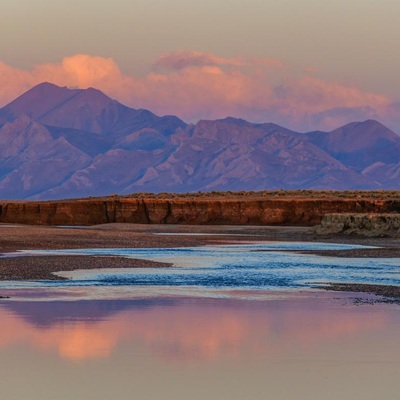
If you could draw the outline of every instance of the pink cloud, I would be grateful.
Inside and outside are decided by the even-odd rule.
[[[4,105],[11,101],[16,97],[32,87],[37,82],[34,78],[30,72],[9,66],[1,61],[0,62],[0,106]]]
[[[178,70],[190,67],[200,67],[214,65],[238,66],[242,66],[246,64],[245,61],[237,59],[231,58],[222,58],[212,54],[199,52],[187,51],[178,51],[176,52],[166,53],[162,54],[156,62],[155,66],[163,68],[168,68]]]
[[[278,60],[266,59],[223,58],[209,53],[179,51],[161,55],[154,65],[155,69],[142,78],[123,74],[113,59],[80,54],[65,58],[59,63],[49,63],[36,66],[32,71],[25,71],[0,62],[0,105],[4,105],[34,85],[44,81],[49,81],[59,85],[83,88],[95,87],[123,103],[136,108],[147,108],[159,114],[175,114],[190,122],[205,119],[221,118],[229,115],[257,122],[271,121],[295,129],[332,129],[343,123],[350,122],[354,116],[359,119],[376,118],[394,127],[398,123],[396,109],[388,96],[338,82],[328,81],[315,77],[312,71],[300,72]]]
[[[111,84],[110,80],[118,82],[124,79],[116,63],[110,58],[97,57],[81,54],[64,58],[60,64],[46,64],[37,66],[33,72],[34,77],[41,77],[40,80],[49,80],[60,84],[65,84],[85,88],[89,86]]]

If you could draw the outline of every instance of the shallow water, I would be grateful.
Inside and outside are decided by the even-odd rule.
[[[295,300],[254,301],[231,299],[180,298],[158,298],[117,301],[23,302],[4,301],[0,303],[0,383],[2,398],[9,400],[91,399],[102,400],[117,399],[232,400],[239,399],[254,400],[265,399],[284,400],[291,399],[320,400],[393,399],[400,388],[400,348],[397,343],[400,332],[400,316],[396,305],[363,305],[356,307],[346,295],[322,292],[318,297],[307,293]]]
[[[312,243],[270,243],[248,245],[216,246],[182,249],[101,249],[61,251],[55,254],[113,254],[175,263],[173,268],[75,271],[61,274],[70,277],[72,281],[1,282],[1,295],[10,295],[12,299],[0,300],[0,393],[6,400],[133,399],[213,400],[260,399],[285,400],[342,400],[392,398],[400,389],[400,315],[398,305],[384,304],[354,304],[355,294],[336,293],[312,290],[315,282],[334,281],[400,284],[399,259],[346,259],[294,254],[289,250],[338,249],[360,247]]]
[[[350,282],[400,285],[400,259],[365,259],[325,257],[295,253],[290,250],[324,250],[358,248],[363,246],[320,243],[288,242],[264,242],[245,245],[230,245],[167,249],[163,248],[149,249],[94,249],[51,251],[30,251],[29,254],[68,254],[115,255],[173,263],[173,267],[163,268],[109,269],[66,272],[59,275],[70,278],[68,281],[13,282],[1,282],[0,288],[7,295],[7,290],[28,289],[42,289],[57,290],[64,294],[71,293],[72,297],[79,298],[76,293],[85,293],[86,298],[91,293],[93,298],[100,298],[107,291],[107,297],[124,298],[135,295],[140,291],[158,296],[160,291],[169,295],[194,295],[204,297],[237,297],[237,292],[248,293],[251,298],[264,298],[275,291],[288,292],[311,289],[324,282]],[[91,291],[82,289],[91,287]]]

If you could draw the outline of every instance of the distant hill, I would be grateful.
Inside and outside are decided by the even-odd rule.
[[[92,87],[85,90],[64,88],[48,83],[41,83],[0,110],[0,199],[50,199],[106,195],[112,193],[127,194],[140,191],[171,191],[178,192],[224,190],[323,189],[400,189],[400,136],[376,121],[355,122],[329,132],[298,133],[271,123],[257,124],[234,118],[212,121],[202,121],[190,126],[175,116],[159,117],[147,110],[128,108]]]

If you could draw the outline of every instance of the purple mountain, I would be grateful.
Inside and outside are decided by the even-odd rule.
[[[354,122],[330,132],[298,133],[271,123],[253,124],[243,120],[231,118],[213,121],[200,121],[194,125],[188,125],[175,116],[158,117],[148,110],[128,108],[97,90],[90,88],[85,90],[64,88],[42,82],[0,110],[0,199],[46,199],[105,195],[113,193],[126,194],[139,191],[166,191],[255,190],[312,188],[317,189],[400,189],[400,137],[377,121]]]

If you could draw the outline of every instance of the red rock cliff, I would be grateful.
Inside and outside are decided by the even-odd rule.
[[[0,201],[0,222],[7,223],[37,224],[44,225],[89,225],[118,222],[127,223],[173,224],[226,224],[238,225],[242,224],[265,225],[295,225],[312,226],[320,223],[325,214],[334,213],[388,213],[400,211],[400,199],[343,199],[281,198],[257,199],[245,198],[241,199],[235,198],[131,198],[108,198],[56,201]]]

